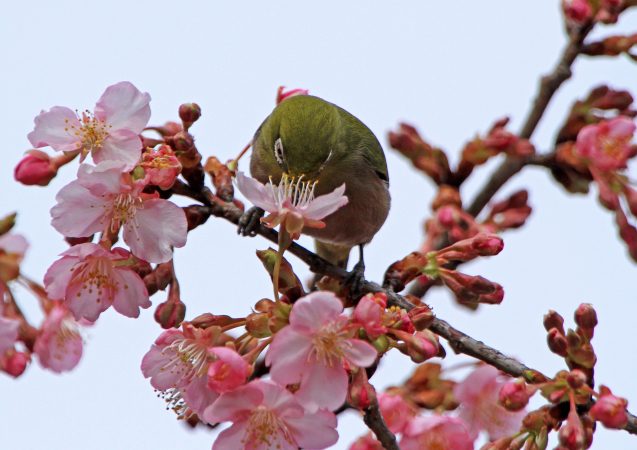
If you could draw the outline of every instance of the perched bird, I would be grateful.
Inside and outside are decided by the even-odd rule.
[[[283,100],[264,121],[253,136],[250,168],[251,176],[266,185],[270,180],[277,185],[284,174],[296,179],[302,176],[304,181],[316,182],[315,196],[325,195],[345,183],[348,203],[334,213],[324,218],[325,228],[303,228],[303,233],[315,238],[317,252],[320,256],[345,269],[351,248],[358,245],[360,249],[360,259],[346,281],[354,292],[359,290],[364,271],[363,246],[371,240],[385,222],[390,208],[389,177],[382,147],[370,129],[354,116],[337,106],[314,96],[298,95]],[[253,229],[263,215],[263,210],[255,207],[245,213],[240,222],[239,233],[254,236]]]

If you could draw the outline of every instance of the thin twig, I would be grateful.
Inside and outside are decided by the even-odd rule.
[[[542,78],[539,91],[535,99],[531,110],[519,135],[520,139],[530,139],[554,94],[562,84],[572,76],[571,67],[580,52],[585,38],[596,23],[592,21],[580,27],[574,27],[570,34],[570,41],[563,53],[560,61],[551,74]],[[493,174],[487,183],[466,210],[475,217],[487,204],[493,196],[510,178],[521,170],[528,162],[527,158],[509,156]]]
[[[388,428],[380,412],[378,404],[364,410],[365,413],[363,419],[368,428],[373,431],[377,438],[385,450],[400,450],[400,448],[393,433]]]
[[[524,377],[529,383],[538,383],[548,379],[543,374],[520,363],[514,359],[452,327],[446,321],[436,318],[429,329],[446,340],[456,353],[462,353],[480,360],[514,377]],[[199,194],[183,183],[173,186],[174,192],[194,199],[200,199],[206,206],[207,213],[214,216],[223,218],[237,225],[243,212],[231,203],[226,203],[214,195],[206,188]],[[343,282],[348,272],[330,263],[312,252],[294,242],[288,248],[287,252],[292,253],[308,265],[312,272],[328,276]],[[408,311],[415,306],[402,296],[390,290],[384,289],[377,284],[363,281],[362,288],[362,293],[370,293],[383,292],[388,296],[388,306],[397,306]],[[275,243],[279,242],[277,231],[260,224],[255,229],[256,233]],[[632,434],[637,434],[637,418],[629,413],[629,422],[625,430]]]

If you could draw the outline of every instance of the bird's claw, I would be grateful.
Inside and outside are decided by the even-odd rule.
[[[264,210],[256,206],[251,208],[244,212],[239,221],[237,233],[243,236],[248,236],[252,237],[256,236],[256,228],[259,224],[261,219],[264,215]]]
[[[341,284],[341,289],[349,288],[349,297],[355,298],[359,296],[362,290],[365,280],[364,274],[365,270],[365,266],[363,261],[361,259],[348,274]]]

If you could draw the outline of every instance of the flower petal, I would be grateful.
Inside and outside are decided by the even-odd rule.
[[[108,223],[104,216],[106,211],[103,206],[107,201],[103,198],[94,196],[85,188],[80,185],[77,179],[61,189],[55,198],[58,202],[50,211],[52,218],[51,225],[59,232],[65,236],[70,237],[87,237],[93,234],[104,230]]]
[[[252,383],[224,393],[210,406],[204,411],[203,416],[208,423],[215,423],[229,421],[237,422],[247,417],[251,411],[257,408],[262,402],[264,397],[263,392],[256,387],[253,380]]]
[[[349,339],[346,341],[347,345],[342,345],[341,349],[345,358],[350,362],[359,367],[368,367],[372,365],[378,356],[377,350],[373,346],[366,342],[358,339]]]
[[[343,311],[343,304],[332,292],[326,291],[318,291],[310,294],[302,298],[295,303],[290,314],[290,323],[292,327],[312,331],[317,331],[322,328],[325,324],[335,320]]]
[[[312,339],[310,336],[299,333],[289,326],[279,331],[270,345],[265,359],[266,365],[271,365],[270,374],[272,380],[284,385],[295,383],[299,381],[307,365],[308,356],[313,346]]]
[[[113,279],[119,283],[119,289],[115,293],[113,301],[113,306],[116,311],[128,317],[135,318],[139,317],[140,312],[139,307],[146,309],[151,306],[151,304],[145,284],[139,276],[129,268],[124,266],[121,266],[112,268]]]
[[[347,395],[348,377],[344,367],[338,364],[332,365],[326,365],[321,362],[316,362],[309,364],[303,375],[299,390],[295,393],[295,397],[307,412],[311,413],[315,412],[320,408],[325,408],[332,411],[340,407],[345,400]]]
[[[308,219],[315,220],[320,220],[329,215],[348,203],[348,198],[343,195],[345,191],[345,183],[332,192],[315,198],[307,207],[303,212],[303,216]]]
[[[66,296],[66,291],[73,273],[73,268],[78,262],[78,257],[65,256],[51,265],[44,276],[44,283],[48,297],[53,300],[63,300]]]
[[[131,171],[140,161],[142,150],[142,142],[139,135],[129,130],[123,129],[110,132],[110,134],[102,143],[101,147],[92,149],[93,159],[95,163],[99,163],[110,160],[119,161],[125,163],[124,171]]]
[[[120,82],[107,88],[96,104],[94,111],[96,116],[105,121],[113,130],[126,129],[139,134],[147,124],[150,118],[151,114],[149,103],[152,97],[147,93],[141,93],[131,82]]]
[[[91,194],[97,197],[100,197],[107,193],[114,194],[118,194],[124,190],[128,190],[128,186],[123,186],[121,176],[125,167],[121,161],[104,161],[96,166],[92,166],[88,164],[81,164],[77,174],[79,184],[83,187],[90,191]]]
[[[253,178],[247,177],[239,170],[236,175],[236,185],[239,190],[252,204],[265,210],[266,212],[273,213],[277,212],[279,208],[265,186]]]
[[[81,149],[81,136],[74,134],[75,130],[79,130],[81,124],[74,112],[70,108],[56,106],[51,108],[48,112],[43,111],[34,119],[35,125],[34,131],[28,134],[28,138],[30,142],[34,147],[38,148],[50,146],[57,151],[71,152]]]
[[[338,440],[339,435],[336,430],[337,422],[336,416],[330,411],[321,408],[314,413],[306,413],[303,418],[295,419],[287,419],[286,423],[297,443],[301,447],[305,449],[321,449],[329,447],[335,444]]]

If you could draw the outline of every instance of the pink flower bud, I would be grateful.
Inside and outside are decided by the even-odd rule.
[[[547,337],[547,341],[549,349],[554,353],[565,358],[568,354],[568,344],[566,339],[564,335],[559,332],[557,328],[553,328],[549,330]]]
[[[348,390],[347,401],[349,405],[357,409],[365,409],[377,404],[378,402],[374,387],[369,383],[365,369],[358,369],[353,375],[351,383],[348,386]]]
[[[583,449],[586,440],[586,436],[578,415],[574,407],[569,413],[567,421],[558,432],[558,436],[560,444],[570,450],[578,450]]]
[[[480,295],[478,302],[482,304],[501,304],[503,300],[504,295],[504,291],[501,285],[497,283],[493,283],[495,287],[495,291],[493,293]]]
[[[437,336],[429,330],[423,330],[415,333],[408,341],[408,353],[414,363],[421,363],[438,355],[439,351],[439,344]]]
[[[201,109],[198,104],[194,103],[188,103],[182,104],[179,108],[179,116],[182,121],[184,125],[184,129],[186,130],[195,122],[201,117]]]
[[[178,328],[185,317],[186,305],[178,299],[170,299],[165,302],[158,305],[153,316],[157,322],[163,329]]]
[[[590,410],[589,413],[591,419],[601,422],[606,428],[623,428],[626,424],[628,420],[626,413],[627,404],[627,400],[613,395],[610,390],[604,386],[600,386],[600,396],[597,402]]]
[[[570,1],[564,1],[562,6],[564,11],[565,17],[569,20],[575,23],[580,25],[584,23],[591,18],[592,14],[592,8],[586,0],[572,0]]]
[[[31,360],[30,356],[27,353],[17,352],[13,350],[8,350],[2,357],[0,364],[0,368],[12,377],[16,378],[23,374]]]
[[[37,150],[30,150],[27,154],[18,164],[14,170],[14,176],[15,180],[25,185],[32,185],[47,186],[52,179],[57,175],[57,168],[52,162],[49,156],[44,152]]]
[[[309,91],[304,89],[293,89],[286,92],[282,92],[285,88],[285,86],[282,86],[278,88],[276,103],[277,105],[283,101],[284,100],[291,97],[299,95],[308,95]]]
[[[416,330],[423,330],[429,327],[433,323],[435,319],[435,315],[427,305],[418,306],[409,311],[408,315]]]
[[[518,411],[524,408],[528,403],[530,396],[525,382],[523,378],[519,378],[514,381],[506,384],[500,389],[498,397],[500,404],[506,409],[510,411]]]
[[[549,310],[548,314],[544,315],[543,323],[546,330],[550,332],[551,328],[556,328],[561,334],[565,334],[563,325],[564,321],[560,314],[552,310]]]
[[[586,375],[581,371],[577,369],[573,370],[567,375],[566,380],[570,388],[575,390],[582,388],[586,384],[587,380]]]
[[[584,329],[591,329],[595,327],[598,323],[596,313],[591,304],[587,303],[584,303],[579,306],[575,312],[575,321],[578,326]]]

